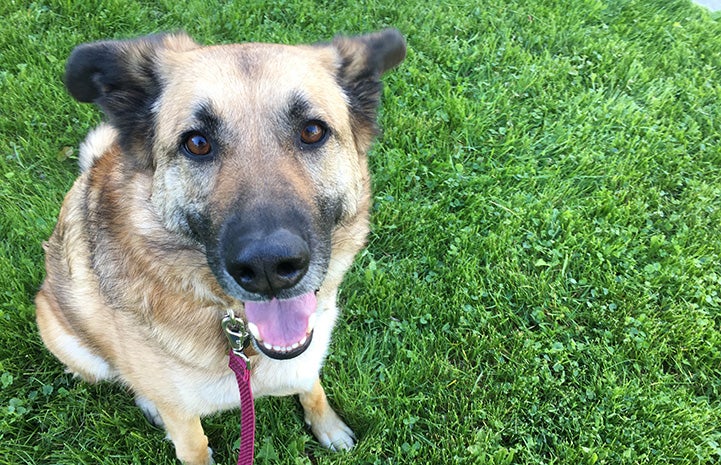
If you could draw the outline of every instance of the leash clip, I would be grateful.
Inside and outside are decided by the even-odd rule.
[[[240,320],[236,319],[233,310],[229,309],[227,313],[223,318],[221,324],[223,330],[229,342],[233,353],[242,359],[245,363],[247,369],[250,369],[250,359],[245,355],[244,351],[250,344],[250,334],[245,327],[244,323]]]

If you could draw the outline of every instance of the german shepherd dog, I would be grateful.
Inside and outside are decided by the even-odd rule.
[[[349,449],[356,437],[329,405],[318,377],[338,314],[337,289],[368,233],[370,196],[367,153],[375,135],[382,74],[405,59],[405,41],[396,29],[355,37],[337,37],[329,43],[297,46],[253,43],[201,47],[184,33],[160,34],[124,41],[104,41],[77,46],[67,62],[65,84],[77,101],[97,103],[109,120],[91,132],[80,148],[81,173],[64,200],[55,230],[45,245],[47,276],[36,298],[37,320],[44,344],[75,374],[88,381],[115,380],[129,387],[149,421],[165,428],[180,460],[188,464],[210,464],[213,457],[199,417],[238,406],[239,395],[234,374],[228,367],[228,344],[220,322],[230,308],[243,320],[253,338],[251,386],[255,396],[299,394],[306,421],[321,444],[332,449]]]

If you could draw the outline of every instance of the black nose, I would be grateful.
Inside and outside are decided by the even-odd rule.
[[[249,236],[235,238],[226,257],[226,269],[236,282],[247,291],[272,297],[280,291],[291,288],[299,282],[307,272],[310,260],[310,250],[306,241],[296,234],[284,228],[280,228],[263,237]]]

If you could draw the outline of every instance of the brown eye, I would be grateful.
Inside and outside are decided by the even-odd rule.
[[[184,144],[184,148],[189,155],[194,156],[200,156],[200,157],[208,155],[211,151],[212,147],[208,139],[202,134],[197,132],[193,132],[188,135],[185,140]]]
[[[327,129],[325,125],[318,121],[313,121],[306,123],[301,132],[300,137],[302,143],[308,145],[312,145],[317,144],[321,142],[325,139],[327,133]]]

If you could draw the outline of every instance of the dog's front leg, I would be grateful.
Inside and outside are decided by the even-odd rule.
[[[177,410],[170,406],[163,406],[157,405],[158,411],[163,421],[166,430],[175,447],[177,457],[184,465],[210,465],[214,463],[212,456],[212,451],[208,446],[208,440],[203,431],[199,416],[192,416]]]
[[[312,390],[300,394],[299,398],[305,413],[305,422],[310,426],[311,430],[321,444],[322,445],[332,450],[348,450],[355,444],[355,436],[353,432],[341,419],[329,404],[323,388],[318,378],[314,384]]]

